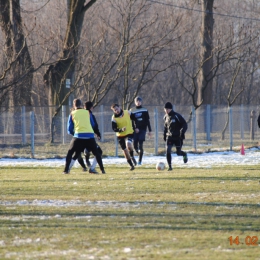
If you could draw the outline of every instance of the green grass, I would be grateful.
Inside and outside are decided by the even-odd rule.
[[[235,259],[260,259],[260,191],[259,174],[260,166],[229,167],[205,169],[201,168],[178,168],[171,172],[164,171],[158,172],[151,168],[142,166],[131,173],[126,165],[119,167],[106,167],[107,174],[92,175],[83,172],[78,168],[73,169],[70,175],[61,175],[62,168],[33,168],[9,167],[1,168],[0,175],[0,259],[206,259]],[[247,236],[259,238],[256,245],[246,245]],[[229,236],[234,239],[238,236],[240,241],[239,245],[230,245]]]

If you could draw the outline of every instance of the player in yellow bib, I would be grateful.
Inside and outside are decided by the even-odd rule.
[[[78,158],[78,155],[85,149],[92,152],[96,158],[102,172],[104,174],[105,172],[101,156],[97,148],[97,145],[94,136],[93,124],[91,116],[89,111],[81,108],[82,104],[80,99],[73,99],[73,107],[74,109],[69,116],[68,120],[67,129],[69,134],[73,135],[68,152],[67,153],[65,167],[63,173],[68,175],[70,172],[70,167],[72,159],[73,154],[76,153],[75,158]]]
[[[130,170],[134,170],[136,163],[137,165],[135,158],[134,159],[133,140],[133,136],[134,130],[132,125],[131,112],[131,111],[126,110],[122,110],[118,104],[113,104],[112,103],[111,108],[114,113],[112,117],[112,128],[115,133],[116,131],[117,138],[126,159],[130,166]]]

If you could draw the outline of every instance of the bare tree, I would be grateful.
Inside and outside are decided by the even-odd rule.
[[[117,97],[112,101],[120,103],[124,107],[129,107],[135,98],[144,86],[151,82],[161,73],[165,71],[174,64],[167,62],[166,53],[172,46],[174,41],[179,40],[180,34],[173,35],[179,26],[180,18],[178,15],[173,24],[169,25],[165,19],[155,12],[153,4],[146,0],[138,1],[136,0],[124,1],[115,0],[106,2],[109,4],[106,15],[102,15],[102,23],[94,33],[101,32],[97,37],[89,36],[90,40],[95,39],[87,44],[90,46],[89,52],[85,59],[85,67],[91,66],[91,73],[84,78],[86,92],[94,100],[96,104],[105,96],[100,93],[107,94],[108,86],[111,88],[110,94],[114,93]]]
[[[86,3],[85,4],[85,0],[69,0],[68,20],[66,32],[62,52],[59,58],[54,65],[50,65],[44,76],[44,80],[49,89],[49,97],[50,105],[57,105],[60,107],[61,104],[67,104],[68,98],[68,89],[66,89],[66,79],[68,78],[73,79],[73,76],[75,68],[75,60],[77,60],[78,48],[80,40],[81,34],[84,18],[86,11],[90,9],[92,5],[97,1],[95,0],[91,0]]]
[[[8,83],[5,87],[4,97],[8,92],[8,106],[10,107],[20,105],[31,105],[31,100],[32,80],[33,76],[31,72],[34,70],[26,40],[26,36],[24,30],[25,29],[22,23],[20,8],[20,0],[0,0],[0,25],[5,37],[4,47],[6,68],[3,74],[5,78],[9,75],[9,82],[12,82],[12,84]]]
[[[97,0],[91,0],[87,2],[87,4],[85,0],[69,0],[68,3],[68,19],[66,32],[64,40],[63,48],[61,54],[59,58],[54,65],[49,66],[44,76],[44,81],[49,90],[49,105],[57,106],[54,112],[52,117],[51,128],[51,134],[54,130],[54,119],[60,110],[62,105],[68,104],[68,97],[72,91],[66,88],[66,80],[70,79],[72,85],[73,85],[75,68],[75,62],[78,56],[78,48],[80,40],[83,23],[85,14]],[[51,136],[51,142],[53,142],[53,133]]]

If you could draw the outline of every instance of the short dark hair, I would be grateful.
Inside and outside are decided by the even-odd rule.
[[[111,109],[116,108],[114,107],[118,107],[120,106],[116,103],[115,103],[111,105]]]
[[[79,108],[82,104],[80,99],[74,99],[73,102],[73,106]]]
[[[93,103],[91,101],[87,101],[86,103],[85,101],[85,107],[88,111],[89,110],[93,107]]]

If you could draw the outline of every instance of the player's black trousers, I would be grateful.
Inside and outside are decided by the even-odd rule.
[[[85,150],[83,149],[86,149],[91,152],[93,153],[93,154],[96,158],[101,171],[105,170],[104,169],[102,159],[100,154],[98,151],[97,144],[94,138],[86,139],[82,139],[73,137],[70,143],[70,145],[66,158],[66,162],[64,171],[69,171],[69,165],[70,165],[73,154],[75,153],[75,157],[78,158],[79,154]]]

